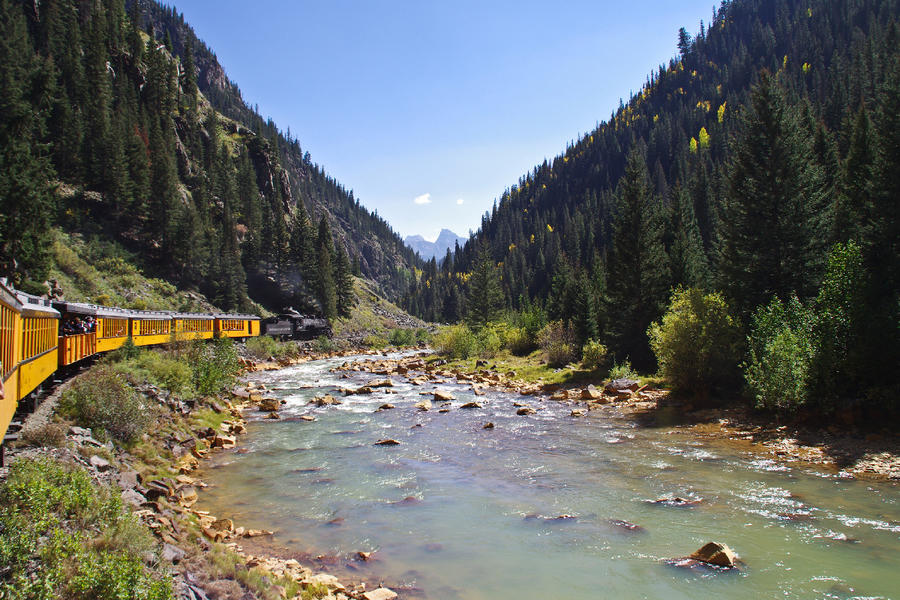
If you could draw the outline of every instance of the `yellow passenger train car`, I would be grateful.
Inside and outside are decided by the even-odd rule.
[[[16,291],[0,282],[0,361],[2,361],[3,397],[0,401],[0,432],[5,435],[20,400],[36,389],[46,379],[56,371],[58,359],[58,342],[57,337],[59,314],[48,301]]]
[[[59,336],[59,366],[71,365],[95,354],[114,350],[122,346],[130,335],[129,320],[134,311],[101,306],[86,303],[55,301],[52,306],[61,314]]]
[[[179,341],[185,340],[206,339],[211,339],[214,337],[215,319],[213,315],[209,314],[199,314],[177,313],[174,316],[175,339]]]
[[[255,337],[260,335],[260,317],[253,315],[243,315],[219,314],[215,316],[215,334],[219,337],[238,338]]]
[[[173,313],[158,311],[134,311],[130,317],[131,335],[135,346],[143,346],[169,343],[174,340],[174,324]]]

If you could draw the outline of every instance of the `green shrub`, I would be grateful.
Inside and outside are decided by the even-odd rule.
[[[504,340],[506,336],[506,329],[505,324],[499,323],[490,323],[482,327],[476,335],[477,345],[477,354],[483,358],[492,358],[496,356],[505,345]]]
[[[227,338],[218,338],[205,342],[197,339],[192,345],[189,352],[189,356],[193,372],[194,386],[198,393],[205,396],[213,395],[233,385],[236,376],[240,369],[238,354],[232,341]]]
[[[738,364],[741,350],[741,331],[739,323],[732,315],[723,296],[718,293],[705,293],[699,289],[679,289],[674,292],[668,308],[661,321],[652,324],[648,330],[650,345],[656,355],[661,373],[675,390],[696,394],[703,397],[738,380],[739,376]]]
[[[193,370],[186,360],[177,358],[160,351],[148,351],[141,354],[136,361],[137,366],[149,373],[149,380],[156,385],[173,393],[184,396],[191,396],[193,392]]]
[[[429,330],[422,328],[416,329],[415,338],[416,343],[421,344],[430,344],[433,337]]]
[[[630,362],[626,359],[623,363],[614,363],[608,374],[608,379],[612,380],[623,379],[627,379],[638,380],[640,376],[633,368]]]
[[[245,344],[245,350],[250,357],[256,360],[267,360],[271,358],[278,360],[286,358],[293,358],[299,355],[299,346],[293,342],[283,342],[269,336],[258,336],[260,337],[250,338]]]
[[[813,319],[810,311],[803,306],[796,297],[792,297],[786,304],[774,297],[768,306],[760,307],[754,315],[749,344],[749,355],[744,374],[749,389],[759,407],[782,412],[793,412],[808,401],[810,365],[815,353],[812,330]]]
[[[464,324],[442,327],[434,337],[433,345],[438,354],[452,358],[463,359],[467,359],[478,353],[478,341],[474,333]]]
[[[548,364],[553,367],[560,367],[572,362],[577,359],[574,333],[571,326],[566,326],[560,321],[551,321],[541,330],[538,336],[539,345],[543,352]]]
[[[607,348],[599,342],[594,340],[589,340],[582,348],[582,367],[589,370],[597,370],[606,364],[607,356]]]
[[[116,363],[137,358],[143,352],[140,347],[135,345],[131,336],[129,336],[120,348],[109,353],[104,357],[104,361],[108,363]]]
[[[385,348],[388,344],[388,340],[382,336],[375,334],[369,334],[362,339],[361,342],[365,347],[373,349],[380,349]]]
[[[80,467],[46,458],[18,460],[11,466],[8,479],[0,488],[0,559],[5,571],[0,584],[0,598],[23,600],[126,598],[130,600],[169,600],[172,596],[171,584],[165,575],[143,567],[143,555],[154,546],[152,538],[131,514],[125,511],[118,491],[93,484],[87,472]]]
[[[333,352],[336,350],[336,346],[334,342],[328,337],[323,335],[318,337],[315,341],[313,347],[316,352],[325,353]]]
[[[536,348],[536,341],[528,332],[525,327],[517,327],[513,326],[508,329],[506,335],[506,346],[513,355],[520,356],[525,356],[531,353]]]
[[[144,431],[152,419],[151,413],[144,405],[142,400],[128,384],[122,374],[110,365],[99,365],[75,380],[69,389],[64,392],[60,400],[61,413],[75,420],[79,425],[93,429],[96,434],[104,434],[119,441],[128,442]]]
[[[391,345],[398,347],[413,346],[416,342],[417,334],[417,330],[411,329],[395,329],[390,332],[389,341]]]
[[[38,427],[28,427],[22,430],[22,441],[27,445],[39,447],[61,447],[65,444],[66,438],[66,426],[56,423],[46,423]]]

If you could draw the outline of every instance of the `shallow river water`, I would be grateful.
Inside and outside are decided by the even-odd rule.
[[[249,527],[276,530],[275,544],[305,552],[348,556],[360,551],[376,551],[373,562],[360,563],[360,577],[410,589],[401,598],[478,599],[697,598],[900,598],[900,487],[895,483],[871,483],[803,467],[779,465],[749,454],[726,442],[701,441],[676,427],[642,427],[595,412],[584,418],[569,417],[572,406],[500,392],[476,398],[466,386],[438,384],[456,396],[449,413],[419,412],[412,406],[436,386],[415,387],[395,376],[395,395],[349,396],[338,406],[316,408],[306,403],[317,394],[383,377],[356,373],[350,381],[328,371],[347,359],[314,362],[252,377],[286,400],[281,421],[253,420],[238,445],[244,450],[216,455],[203,474],[209,486],[201,496],[201,508]],[[686,571],[663,564],[662,559],[685,556],[712,540],[728,543],[747,564],[740,573]],[[670,494],[704,501],[692,509],[657,506],[646,501]],[[536,415],[516,416],[517,401],[540,409]],[[627,531],[610,520],[624,520],[641,526],[642,532]],[[460,404],[476,399],[484,407],[459,411]],[[383,437],[401,441],[400,446],[374,446]],[[397,408],[374,413],[386,401]],[[305,414],[316,416],[315,423],[298,420]],[[554,520],[561,515],[574,515],[575,519]]]

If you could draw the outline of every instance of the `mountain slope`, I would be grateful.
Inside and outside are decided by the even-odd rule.
[[[16,284],[39,292],[48,271],[49,227],[55,223],[67,231],[117,240],[139,259],[146,271],[203,293],[223,309],[251,308],[251,298],[275,310],[287,305],[328,314],[347,310],[334,286],[350,288],[350,270],[379,283],[381,292],[397,296],[405,290],[410,272],[421,263],[383,219],[365,209],[354,196],[314,163],[296,139],[287,137],[243,103],[237,86],[229,81],[213,54],[174,10],[148,1],[126,4],[119,0],[86,3],[73,0],[3,0],[0,27],[3,39],[0,72],[6,97],[0,111],[4,172],[0,177],[0,264]],[[54,195],[53,187],[78,192]]]
[[[846,159],[855,116],[862,105],[872,114],[879,104],[878,95],[896,65],[899,51],[896,20],[900,10],[897,0],[737,0],[722,2],[712,22],[694,38],[682,30],[680,55],[651,74],[642,90],[615,111],[611,117],[553,159],[536,167],[503,193],[494,211],[485,217],[475,237],[454,257],[453,272],[444,278],[441,273],[426,274],[431,303],[421,308],[443,321],[443,304],[449,302],[454,313],[458,308],[454,297],[465,296],[467,274],[473,272],[482,246],[498,267],[508,306],[519,308],[532,301],[544,306],[570,304],[573,283],[582,272],[591,279],[598,298],[605,297],[605,274],[614,231],[618,187],[630,152],[636,151],[645,163],[650,189],[666,221],[665,243],[670,256],[687,229],[695,228],[703,244],[698,259],[707,264],[716,262],[717,221],[732,141],[761,69],[771,72],[813,140],[812,153],[825,177],[826,197],[835,202],[841,163]],[[693,283],[684,275],[683,255],[670,284]],[[409,307],[423,306],[410,298]]]

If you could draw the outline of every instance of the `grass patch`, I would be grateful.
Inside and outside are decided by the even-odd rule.
[[[168,600],[172,598],[171,584],[164,573],[144,566],[143,555],[155,545],[149,534],[123,506],[120,496],[114,489],[96,486],[81,467],[46,458],[17,460],[10,469],[9,478],[0,489],[0,563],[7,570],[0,584],[0,597],[18,600],[40,600],[58,598],[77,600],[92,600],[100,598],[125,598],[137,600]]]

